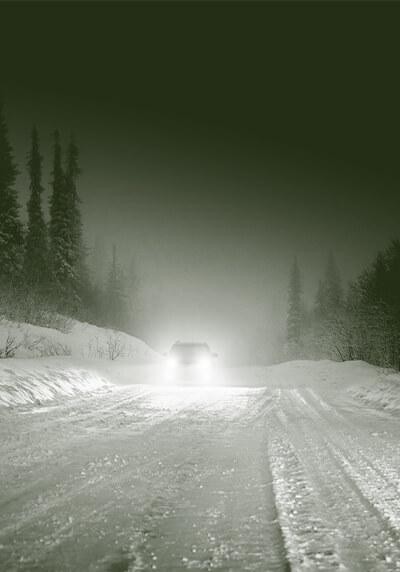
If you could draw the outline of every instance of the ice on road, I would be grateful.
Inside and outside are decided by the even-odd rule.
[[[376,571],[400,570],[400,426],[398,418],[319,389],[317,384],[267,384],[265,388],[132,385],[108,393],[39,407],[18,408],[1,413],[0,518],[0,571],[105,571],[116,572],[150,570],[177,572],[183,570],[255,571],[322,570]]]

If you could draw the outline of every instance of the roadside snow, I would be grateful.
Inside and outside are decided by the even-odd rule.
[[[311,387],[323,392],[329,392],[333,398],[346,395],[364,405],[392,412],[400,412],[400,374],[390,370],[368,364],[362,361],[335,362],[327,360],[315,361],[304,360],[284,363],[266,369],[266,378],[268,387],[290,388]]]
[[[400,413],[400,374],[392,372],[388,373],[383,370],[377,374],[378,375],[374,382],[367,385],[362,384],[351,388],[350,393],[351,396],[367,405],[393,413]]]
[[[11,352],[9,359],[0,359],[0,405],[17,405],[49,400],[62,396],[70,396],[113,385],[148,384],[165,383],[165,371],[161,357],[141,340],[124,333],[72,320],[68,321],[66,331],[0,320],[0,356],[4,357],[6,350]],[[213,372],[211,385],[265,387],[275,389],[310,387],[333,395],[347,396],[361,404],[393,412],[400,411],[400,374],[370,365],[361,361],[345,362],[298,360],[267,367],[227,368],[217,366]]]
[[[114,383],[121,384],[145,371],[152,364],[159,362],[160,356],[141,340],[124,333],[68,319],[66,331],[14,322],[3,319],[0,323],[0,357],[5,358],[0,360],[0,405],[12,406],[43,402],[62,397],[68,397],[111,387],[110,379]]]
[[[94,360],[64,357],[0,360],[0,400],[10,408],[0,411],[0,491],[0,570],[108,570],[191,570],[326,571],[331,570],[399,572],[400,552],[400,467],[398,418],[382,412],[389,407],[399,410],[400,375],[361,362],[295,361],[265,368],[216,368],[212,383],[162,381],[163,362],[135,366],[135,359]],[[54,406],[11,407],[24,403],[44,402],[56,398]],[[78,395],[87,390],[86,397],[63,403],[65,396]]]
[[[155,362],[160,356],[140,339],[121,332],[84,323],[74,320],[68,320],[66,331],[61,331],[56,329],[37,326],[25,323],[17,323],[2,319],[0,323],[0,355],[10,350],[10,355],[5,357],[28,358],[59,356],[71,356],[77,358],[112,360],[123,358],[132,358],[135,362],[141,364]]]
[[[45,402],[61,397],[70,397],[81,394],[111,387],[107,379],[89,367],[83,367],[65,360],[54,360],[50,358],[46,360],[20,359],[0,360],[0,405],[11,406],[34,404]]]

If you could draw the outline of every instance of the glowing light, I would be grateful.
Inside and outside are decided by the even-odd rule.
[[[212,362],[211,363],[211,358],[208,356],[203,356],[198,360],[197,365],[200,367],[206,369],[210,367]]]
[[[169,356],[167,360],[167,363],[168,367],[173,368],[177,366],[178,364],[178,360],[177,358],[173,356]]]

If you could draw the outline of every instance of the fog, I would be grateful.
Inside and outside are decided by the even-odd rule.
[[[108,5],[100,15],[89,48],[85,51],[85,27],[90,20],[90,11],[82,8],[71,52],[60,45],[56,61],[52,54],[54,12],[43,7],[32,15],[40,34],[31,55],[15,49],[4,72],[4,93],[12,143],[22,166],[28,151],[30,125],[38,125],[45,159],[44,181],[49,182],[52,130],[59,128],[65,141],[72,131],[80,146],[82,173],[79,183],[86,242],[89,252],[100,239],[108,262],[115,243],[119,258],[128,269],[133,265],[137,279],[134,296],[136,305],[131,330],[159,351],[166,351],[175,340],[205,340],[229,363],[270,363],[279,359],[279,347],[285,332],[288,277],[294,255],[299,259],[307,304],[312,304],[329,250],[333,250],[344,282],[353,279],[398,230],[397,209],[386,205],[398,205],[398,177],[390,130],[385,131],[376,114],[367,116],[365,111],[377,106],[394,127],[400,119],[386,108],[377,86],[365,90],[371,74],[381,78],[382,60],[368,60],[370,68],[359,66],[357,84],[351,79],[356,55],[351,31],[337,10],[333,21],[343,23],[340,51],[332,53],[333,24],[326,31],[326,40],[318,31],[318,14],[314,11],[310,20],[303,11],[301,33],[294,13],[289,16],[286,48],[272,29],[288,17],[275,6],[269,11],[269,34],[257,36],[260,31],[257,14],[242,7],[234,17],[221,45],[218,34],[224,18],[220,6],[209,19],[209,7],[197,8],[210,37],[203,52],[199,47],[198,31],[189,34],[191,18],[177,7],[167,15],[168,26],[163,25],[165,14],[149,12],[145,7],[126,6],[113,11]],[[372,15],[357,41],[370,53],[368,29],[374,24]],[[21,170],[17,185],[23,204],[28,193],[26,174]],[[62,6],[64,22],[75,22],[76,8]],[[9,35],[21,21],[8,6]],[[72,57],[75,65],[73,76],[66,78],[62,71]],[[151,39],[139,29],[152,20]],[[41,61],[35,78],[31,69],[35,55]],[[235,40],[240,32],[246,39],[239,48]],[[386,40],[382,36],[380,56],[384,53]],[[353,90],[347,99],[344,91],[350,84]],[[272,57],[271,49],[278,44],[281,49]],[[21,24],[28,38],[32,32]],[[357,16],[348,11],[349,22]]]

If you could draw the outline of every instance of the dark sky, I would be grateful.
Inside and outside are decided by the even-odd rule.
[[[352,279],[390,238],[399,235],[400,189],[399,159],[400,155],[400,4],[383,2],[173,3],[0,3],[1,37],[0,88],[4,96],[12,141],[23,168],[32,123],[39,125],[45,155],[50,150],[50,132],[58,126],[66,138],[72,130],[80,143],[83,173],[80,187],[89,243],[102,234],[106,245],[117,242],[121,256],[128,262],[133,256],[141,279],[141,311],[136,330],[161,351],[176,338],[205,338],[222,352],[241,361],[272,359],[276,337],[282,333],[288,270],[296,253],[303,273],[306,295],[311,301],[329,249],[334,251],[344,279]],[[18,181],[22,200],[27,186],[23,173]]]

